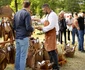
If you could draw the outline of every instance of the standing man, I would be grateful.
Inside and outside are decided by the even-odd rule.
[[[85,12],[83,12],[84,18],[84,35],[85,33]]]
[[[58,55],[55,50],[56,48],[56,32],[58,29],[57,30],[58,22],[58,17],[54,11],[52,10],[51,9],[48,4],[44,4],[42,7],[43,12],[47,15],[46,16],[45,18],[40,20],[41,19],[33,19],[38,21],[44,23],[44,27],[43,28],[41,27],[36,27],[36,29],[41,30],[44,32],[45,32],[45,48],[48,53],[50,58],[50,62],[54,62],[53,69],[55,70],[59,70],[58,59]]]
[[[79,40],[79,51],[84,52],[85,52],[84,47],[84,17],[83,13],[79,13],[78,15],[79,17],[78,18],[78,22],[79,30],[78,28]]]
[[[68,32],[68,40],[70,43],[70,34],[72,30],[72,26],[73,22],[72,14],[71,13],[67,14],[69,15],[69,18],[66,19],[67,26]]]
[[[29,41],[29,37],[33,31],[33,29],[31,25],[31,19],[29,11],[30,11],[30,2],[24,2],[23,5],[24,8],[16,13],[14,16],[14,22],[13,27],[15,31],[16,36],[15,34],[16,38],[16,51],[15,64],[15,70],[25,70],[26,64],[26,59],[28,51]]]

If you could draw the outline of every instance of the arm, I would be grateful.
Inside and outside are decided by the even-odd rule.
[[[36,21],[42,23],[43,24],[46,19],[46,17],[41,19],[37,18],[32,18],[31,17],[32,21]]]
[[[74,22],[74,26],[79,30],[80,29],[78,25],[78,21],[76,19]]]
[[[56,21],[57,19],[56,24],[56,33],[58,36],[59,32],[59,28],[58,19],[58,15],[57,17]]]
[[[25,19],[26,30],[32,32],[33,32],[34,29],[33,28],[31,25],[31,19],[30,15],[27,15]]]
[[[40,22],[40,19],[36,18],[32,18],[32,21],[36,21]]]
[[[49,15],[48,19],[49,25],[42,28],[43,31],[46,32],[47,32],[53,29],[56,25],[55,20],[56,22],[56,18],[54,14],[50,14],[52,15]]]

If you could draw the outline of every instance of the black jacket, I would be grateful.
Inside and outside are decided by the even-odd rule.
[[[14,19],[13,28],[15,30],[16,34],[15,33],[16,39],[22,39],[29,36],[31,33],[32,31],[33,33],[33,27],[31,25],[31,18],[29,13],[24,9],[23,9],[19,11],[14,15]]]
[[[66,24],[66,20],[64,19],[58,21],[59,26],[59,30],[62,31],[66,30],[67,28]]]
[[[78,23],[80,30],[84,30],[84,17],[80,17],[82,16],[78,17]]]

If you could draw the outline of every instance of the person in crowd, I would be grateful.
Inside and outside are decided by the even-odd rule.
[[[36,27],[36,29],[41,30],[44,32],[45,32],[45,48],[48,53],[50,58],[50,62],[54,62],[53,67],[54,70],[59,70],[58,59],[58,52],[57,54],[55,50],[56,48],[56,32],[58,29],[57,30],[58,21],[58,17],[54,11],[52,10],[48,4],[44,4],[42,7],[42,11],[46,14],[46,17],[42,19],[33,19],[35,20],[39,22],[40,22],[44,23],[44,27]]]
[[[84,18],[84,35],[85,33],[85,12],[83,12]]]
[[[68,36],[68,40],[70,43],[70,35],[72,32],[72,30],[73,18],[71,13],[69,13],[68,16],[69,16],[66,20],[67,26]]]
[[[66,31],[67,27],[66,24],[66,20],[64,16],[64,11],[61,11],[59,14],[59,18],[58,22],[59,26],[59,40],[62,45],[63,40],[62,42],[62,40],[63,32],[64,34],[65,46],[67,44],[66,39]]]
[[[16,51],[15,64],[15,70],[25,70],[26,64],[26,60],[28,51],[29,43],[30,36],[32,33],[34,29],[33,28],[31,25],[31,17],[29,12],[30,10],[30,2],[24,2],[23,5],[24,8],[19,11],[15,13],[13,23],[14,21],[13,26],[14,31],[15,29],[15,34],[16,38],[15,36],[16,40]]]
[[[79,29],[78,22],[77,18],[78,20],[78,16],[77,12],[74,12],[73,17],[74,17],[72,27],[72,45],[76,44],[75,43],[75,35],[77,35],[78,41],[79,42],[78,30],[76,29]]]
[[[78,16],[78,22],[79,30],[78,28],[79,40],[79,45],[78,50],[82,52],[85,52],[84,47],[84,17],[83,13],[79,13]]]

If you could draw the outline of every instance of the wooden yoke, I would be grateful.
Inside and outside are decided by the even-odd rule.
[[[16,40],[12,40],[8,41],[0,42],[0,46],[1,45],[8,43],[15,41]]]

